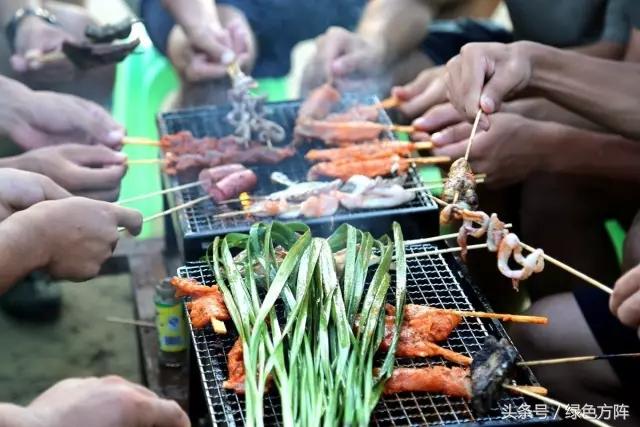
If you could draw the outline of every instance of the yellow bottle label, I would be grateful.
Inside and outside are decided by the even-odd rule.
[[[178,352],[186,349],[186,327],[183,316],[182,304],[166,305],[156,303],[156,324],[159,340],[160,350],[166,352]]]

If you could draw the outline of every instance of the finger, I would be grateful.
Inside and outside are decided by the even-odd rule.
[[[120,193],[120,187],[111,190],[93,191],[80,191],[74,192],[74,196],[82,197],[95,200],[109,202],[114,202],[118,200]]]
[[[318,54],[325,66],[327,75],[333,75],[332,66],[334,60],[335,60],[347,52],[348,44],[349,44],[347,31],[341,28],[335,27],[331,27],[324,36],[319,39],[318,46]]]
[[[432,142],[437,146],[442,146],[459,142],[465,140],[470,136],[472,128],[471,124],[467,122],[462,122],[455,125],[446,128],[441,131],[434,133],[431,138]]]
[[[230,40],[231,46],[234,52],[238,55],[249,51],[249,39],[250,35],[247,31],[240,18],[235,18],[237,19],[232,20],[227,27],[230,35]]]
[[[23,73],[27,71],[28,71],[28,62],[24,57],[20,55],[15,54],[11,56],[10,60],[11,66],[14,71],[18,73]]]
[[[93,168],[75,165],[71,165],[69,173],[74,175],[80,184],[76,190],[79,191],[112,190],[119,187],[122,179],[126,171],[125,165],[112,165],[100,168]]]
[[[392,94],[402,100],[407,101],[423,92],[432,82],[435,79],[439,77],[440,73],[436,72],[436,68],[432,68],[423,71],[411,82],[402,86],[397,86],[392,89]]]
[[[94,167],[101,167],[113,165],[125,165],[128,156],[123,152],[115,151],[105,146],[101,145],[88,146],[78,144],[74,144],[68,148],[68,151],[71,159],[78,165]]]
[[[155,427],[188,427],[191,425],[187,415],[175,401],[163,399],[153,399],[153,407],[149,414],[146,414],[147,421],[150,421],[148,425],[152,425]]]
[[[125,135],[124,129],[107,111],[97,104],[93,102],[84,100],[78,100],[86,113],[86,120],[87,131],[92,137],[92,143],[97,144],[103,144],[112,147],[120,145]]]
[[[622,303],[633,294],[639,290],[640,290],[640,265],[639,265],[625,273],[615,284],[609,303],[611,311],[615,316],[619,308]]]
[[[122,226],[126,228],[132,235],[137,235],[141,232],[143,218],[140,212],[135,210],[114,205],[111,205],[114,210],[115,215],[117,220],[118,226]]]
[[[487,75],[491,75],[493,71],[491,65],[484,55],[473,49],[473,44],[463,47],[461,57],[464,59],[460,65],[460,75],[463,76],[458,89],[463,88],[464,93],[457,93],[462,96],[461,103],[468,119],[473,120],[480,106],[480,98]]]
[[[439,147],[435,147],[432,151],[434,156],[447,156],[452,158],[450,159],[457,159],[463,157],[466,150],[467,140]]]
[[[449,125],[456,124],[464,120],[464,119],[451,103],[444,103],[435,106],[430,109],[420,117],[414,120],[412,124],[418,129],[429,132],[433,132],[444,128]]]
[[[348,53],[335,59],[331,65],[331,71],[334,76],[339,77],[345,77],[357,71],[361,71],[363,64],[363,55],[357,51],[352,53]]]
[[[188,80],[194,82],[213,79],[218,79],[226,75],[226,66],[220,63],[209,62],[203,55],[195,54],[185,70],[185,75]]]
[[[428,133],[420,131],[412,132],[410,136],[412,141],[430,141],[431,135]]]
[[[640,324],[640,292],[636,292],[624,301],[620,306],[617,311],[617,316],[621,323],[627,326],[637,328]]]
[[[440,78],[433,81],[422,91],[418,95],[403,103],[399,106],[399,110],[408,117],[415,117],[425,112],[436,105],[441,104],[447,101],[445,82]]]
[[[45,200],[54,200],[66,198],[72,196],[72,194],[48,177],[43,175],[37,175],[40,182],[41,187],[44,193]]]
[[[515,80],[508,67],[500,67],[495,73],[485,84],[481,94],[480,103],[481,107],[485,113],[490,114],[499,110],[504,99],[512,92],[526,83],[522,80]]]

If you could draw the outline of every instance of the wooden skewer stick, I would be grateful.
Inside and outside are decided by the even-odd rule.
[[[432,164],[447,163],[451,162],[451,158],[447,156],[433,156],[429,157],[424,157],[406,158],[406,160],[412,163],[417,164],[430,165]]]
[[[433,142],[429,141],[420,141],[416,142],[410,143],[414,149],[419,150],[429,150],[433,148],[434,146]]]
[[[401,125],[393,124],[387,127],[390,131],[407,133],[411,133],[415,131],[415,127],[410,125]]]
[[[407,246],[427,243],[444,240],[457,237],[459,233],[452,233],[450,234],[442,235],[426,238],[410,240],[404,240],[405,246]],[[511,222],[505,225],[506,230],[512,227]]]
[[[127,160],[126,164],[129,165],[137,165],[156,164],[161,164],[166,163],[166,160],[161,158],[156,158],[158,159],[139,159]]]
[[[58,62],[63,60],[68,59],[65,53],[60,50],[56,50],[58,51],[54,51],[42,54],[34,55],[27,55],[26,59],[29,61],[36,61],[42,64],[45,64],[54,62]]]
[[[131,197],[114,202],[114,203],[119,205],[128,203],[156,196],[170,193],[185,189],[191,188],[200,185],[204,184],[204,181],[197,181],[181,185],[160,190],[153,192]]]
[[[640,353],[623,353],[619,354],[611,354],[599,355],[583,356],[559,358],[539,360],[520,362],[517,364],[520,366],[537,366],[570,363],[589,361],[602,360],[616,359],[621,358],[635,358],[640,357]]]
[[[416,187],[405,188],[405,190],[410,191],[415,191],[432,190],[440,188],[443,188],[445,182],[441,182],[437,183],[437,181],[435,184],[427,185]],[[484,183],[484,178],[482,178],[477,180],[476,179],[476,183]]]
[[[143,137],[125,136],[122,141],[123,144],[128,145],[136,145],[157,146],[162,146],[162,142]]]
[[[550,256],[545,253],[543,256],[545,260],[551,263],[572,274],[590,284],[609,294],[613,294],[613,290],[609,287],[587,275],[560,261]],[[531,252],[535,250],[534,248],[522,242],[521,241],[521,246]]]
[[[473,125],[467,146],[465,154],[465,161],[468,161],[469,156],[471,148],[477,129],[482,113],[482,109],[478,109]]]
[[[548,389],[544,387],[540,386],[524,385],[518,385],[519,388],[524,389],[541,396],[547,396],[548,394]]]
[[[447,253],[460,252],[462,248],[458,247],[451,247],[453,248],[439,249],[421,252],[406,254],[405,258],[410,259],[422,257],[427,256],[443,254]],[[468,245],[467,248],[469,250],[478,249],[482,249],[487,247],[486,243],[470,245]]]
[[[429,310],[466,317],[488,318],[493,319],[497,319],[505,322],[524,323],[545,325],[548,324],[548,318],[540,316],[518,315],[500,313],[484,312],[474,311],[458,310],[439,308],[435,308],[429,307]]]
[[[128,319],[116,317],[111,317],[111,316],[104,319],[108,322],[117,323],[135,326],[150,328],[156,328],[156,326],[153,322],[140,320]]]
[[[508,384],[503,384],[503,387],[513,392],[519,393],[538,400],[556,407],[561,408],[568,412],[571,412],[579,418],[601,427],[611,427],[610,425],[592,417],[588,416],[581,411],[554,399],[536,394],[525,388]]]
[[[206,195],[195,199],[181,204],[174,207],[148,217],[144,218],[142,222],[145,223],[165,216],[172,213],[192,206],[206,200],[210,199],[211,197],[210,195]],[[123,231],[127,229],[124,227],[119,227],[117,231]]]
[[[400,99],[394,96],[391,96],[381,101],[373,105],[379,108],[386,109],[391,109],[396,107],[400,105],[401,103]]]

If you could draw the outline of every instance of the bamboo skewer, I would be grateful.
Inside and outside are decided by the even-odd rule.
[[[394,96],[390,96],[390,97],[384,99],[373,105],[379,108],[386,109],[390,109],[398,107],[401,103],[400,99]]]
[[[143,223],[145,223],[165,216],[172,213],[192,206],[206,200],[210,199],[211,197],[210,195],[206,195],[195,199],[181,204],[148,217],[143,218]],[[124,227],[119,227],[118,230],[119,232],[127,229]]]
[[[391,131],[407,133],[411,133],[415,131],[415,127],[411,125],[401,125],[393,124],[386,127]]]
[[[153,158],[151,159],[137,159],[127,160],[126,164],[129,165],[137,165],[156,164],[161,164],[166,163],[166,159],[160,158]]]
[[[152,146],[156,146],[161,147],[163,144],[159,141],[143,137],[125,136],[122,141],[122,144],[127,145],[137,145]]]
[[[500,313],[484,312],[448,309],[440,308],[435,308],[429,307],[429,310],[444,313],[456,315],[463,317],[471,317],[497,319],[506,322],[537,324],[544,325],[548,324],[548,318],[540,316],[518,315]]]
[[[640,357],[640,353],[622,353],[618,354],[611,354],[599,355],[583,356],[569,357],[549,359],[519,362],[518,366],[537,366],[580,362],[602,360],[606,360],[622,358],[635,358]]]
[[[581,411],[561,402],[551,398],[537,394],[525,388],[508,384],[503,384],[503,387],[513,392],[519,393],[559,408],[563,409],[568,412],[571,412],[579,418],[601,427],[611,427],[610,425],[592,417],[586,415]]]
[[[185,189],[191,188],[200,185],[204,184],[204,181],[197,181],[181,185],[160,190],[153,192],[131,197],[114,202],[114,203],[119,205],[128,203],[156,196],[170,193]]]
[[[467,146],[465,154],[465,161],[468,161],[472,144],[475,137],[475,136],[479,122],[480,119],[482,114],[482,110],[478,109],[473,125],[470,136]]]
[[[589,284],[598,288],[608,294],[612,294],[613,290],[609,287],[589,276],[562,262],[552,257],[545,253],[543,253],[543,258],[552,264],[583,280]],[[438,204],[443,206],[447,206],[447,203],[437,197],[427,194],[430,198]],[[520,242],[521,246],[528,251],[532,252],[536,249],[523,242]],[[475,245],[471,245],[467,248],[472,249],[478,248],[481,246]],[[457,250],[461,250],[458,247]]]
[[[419,239],[408,240],[404,240],[405,246],[421,244],[444,240],[457,237],[459,233],[452,233],[450,234],[442,235]],[[512,227],[511,222],[505,225],[506,230]]]
[[[111,317],[111,316],[104,319],[108,322],[117,323],[135,326],[150,328],[156,328],[155,323],[148,321],[121,318],[117,317]]]
[[[555,265],[579,278],[592,285],[609,294],[613,294],[613,290],[609,287],[589,276],[558,260],[550,256],[545,253],[543,256],[545,260]],[[534,248],[522,242],[521,241],[521,246],[529,251],[534,251]]]

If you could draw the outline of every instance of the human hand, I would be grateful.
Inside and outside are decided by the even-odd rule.
[[[0,89],[4,93],[0,100],[0,133],[7,136],[20,146],[27,150],[40,147],[64,143],[101,144],[113,147],[119,147],[125,134],[122,127],[99,105],[74,96],[44,91],[32,91],[20,83],[4,78],[0,78]]]
[[[38,266],[46,269],[51,276],[68,280],[83,281],[96,276],[104,262],[112,255],[119,238],[118,228],[123,225],[131,234],[138,235],[142,225],[142,215],[137,211],[121,207],[110,203],[77,197],[60,200],[41,202],[13,215],[6,221],[12,221],[18,229],[24,230],[24,239],[33,242],[34,259],[38,260]]]
[[[37,203],[47,200],[53,200],[71,197],[71,194],[47,177],[36,173],[7,168],[0,168],[0,221],[2,221],[14,213],[28,208]]]
[[[611,312],[625,325],[637,329],[640,337],[640,263],[625,273],[616,283],[609,303]]]
[[[115,201],[119,194],[121,180],[126,172],[126,155],[101,145],[90,146],[77,144],[64,144],[55,146],[44,147],[26,152],[16,158],[16,163],[20,169],[32,171],[47,176],[74,195],[107,201]]]
[[[145,427],[184,427],[191,426],[188,417],[176,402],[159,398],[156,394],[145,388],[116,376],[108,376],[100,378],[77,378],[60,381],[40,395],[24,409],[24,417],[32,422],[28,424],[37,427],[85,426],[90,427],[134,426]]]
[[[520,182],[533,172],[544,169],[546,156],[553,154],[553,148],[547,141],[552,142],[553,138],[548,135],[552,132],[552,124],[530,120],[520,116],[504,113],[499,113],[492,116],[492,124],[489,130],[480,130],[475,135],[469,158],[474,173],[483,173],[487,174],[486,183],[491,186],[498,187]],[[447,128],[432,136],[432,140],[436,146],[433,151],[434,155],[444,155],[456,159],[464,156],[466,151],[471,130],[471,124],[464,122]]]
[[[349,78],[355,75],[359,77],[369,77],[382,74],[385,68],[385,53],[383,41],[375,42],[369,40],[361,35],[343,28],[334,26],[329,28],[325,33],[317,37],[315,41],[316,51],[314,58],[305,68],[303,76],[303,88],[308,89],[321,85],[328,80]]]
[[[171,61],[181,75],[189,81],[194,82],[223,78],[227,73],[227,66],[233,61],[237,61],[239,66],[245,70],[250,68],[255,60],[255,48],[251,34],[251,30],[246,20],[239,18],[234,18],[224,28],[220,23],[212,22],[204,26],[185,32],[181,27],[175,27],[170,36],[170,41],[168,45],[168,55]]]
[[[462,47],[460,54],[453,58],[447,63],[445,79],[450,102],[470,121],[474,119],[480,107],[485,114],[491,114],[499,111],[502,101],[527,87],[532,75],[532,60],[535,50],[535,43],[527,42],[518,42],[510,44],[490,43],[469,43]],[[484,117],[480,121],[482,128],[487,128],[489,124],[488,118]]]
[[[402,101],[398,109],[401,113],[410,118],[414,118],[424,113],[431,108],[446,101],[447,99],[446,90],[446,86],[444,78],[446,70],[445,66],[439,66],[423,70],[413,81],[403,86],[398,86],[392,89],[392,95]]]
[[[26,75],[30,80],[44,83],[70,81],[74,78],[75,66],[62,54],[59,58],[43,61],[42,56],[56,52],[62,52],[62,46],[65,41],[74,41],[74,37],[60,26],[51,24],[37,17],[27,17],[18,26],[14,42],[15,51],[10,60],[13,70],[18,73]]]

